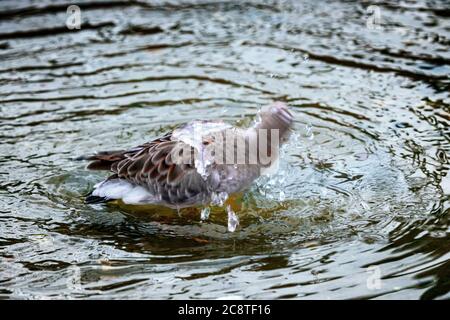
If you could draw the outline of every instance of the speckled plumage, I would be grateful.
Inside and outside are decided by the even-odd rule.
[[[245,129],[234,128],[222,122],[214,121],[195,121],[179,128],[161,137],[129,150],[102,152],[92,155],[79,158],[91,161],[87,168],[93,170],[107,170],[112,172],[111,176],[97,185],[85,201],[89,203],[103,202],[116,199],[122,199],[125,203],[136,204],[158,204],[174,208],[178,208],[209,203],[215,194],[225,193],[229,194],[242,191],[250,186],[253,181],[259,176],[263,164],[248,163],[249,154],[256,151],[248,147],[248,143],[255,139],[259,129],[279,129],[279,142],[286,141],[293,119],[292,115],[285,104],[279,102],[263,109],[259,114],[260,119],[253,127]],[[238,163],[238,155],[233,163],[218,160],[225,160],[227,152],[236,153],[238,149],[236,143],[225,143],[230,137],[246,143],[242,145],[247,161]],[[189,135],[196,130],[201,140],[190,139]],[[270,148],[270,133],[263,135],[267,141]]]

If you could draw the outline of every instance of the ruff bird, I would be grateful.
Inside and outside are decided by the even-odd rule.
[[[91,155],[79,157],[78,160],[89,160],[88,169],[95,170],[106,170],[112,173],[108,178],[96,185],[93,190],[86,198],[86,203],[102,203],[115,200],[121,200],[126,204],[156,204],[178,209],[187,207],[212,203],[219,204],[226,196],[243,191],[265,170],[277,161],[279,146],[288,139],[293,120],[293,116],[284,103],[277,102],[262,109],[257,113],[257,119],[251,127],[242,129],[234,127],[221,121],[194,121],[179,127],[159,138],[127,150],[101,152]]]

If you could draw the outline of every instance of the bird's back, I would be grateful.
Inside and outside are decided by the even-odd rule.
[[[266,139],[265,148],[273,146],[273,130],[277,131],[277,146],[285,138],[292,123],[292,116],[284,104],[276,104],[260,112],[261,119],[255,126],[247,129],[235,128],[221,121],[195,121],[176,129],[162,137],[129,150],[105,152],[82,158],[91,161],[87,168],[97,170],[107,170],[113,173],[109,178],[97,185],[86,201],[91,202],[100,202],[115,199],[121,199],[128,204],[159,204],[176,208],[208,203],[218,193],[230,194],[244,190],[260,175],[261,169],[268,164],[260,164],[260,142]]]

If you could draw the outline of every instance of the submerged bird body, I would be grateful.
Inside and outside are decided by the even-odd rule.
[[[285,104],[277,102],[259,113],[260,120],[252,127],[245,129],[236,128],[221,121],[195,121],[185,125],[159,138],[129,150],[103,152],[79,158],[92,161],[87,168],[94,170],[108,170],[113,174],[98,184],[86,199],[87,203],[98,203],[119,199],[128,204],[158,204],[173,208],[180,208],[209,203],[220,203],[224,196],[245,190],[261,174],[261,170],[270,166],[277,156],[272,151],[278,152],[278,145],[287,139],[293,119]],[[261,147],[270,157],[270,163],[261,161]]]

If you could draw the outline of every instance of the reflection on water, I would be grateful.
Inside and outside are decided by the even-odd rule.
[[[438,0],[432,7],[420,0],[408,5],[396,1],[351,3],[335,1],[320,6],[318,1],[179,1],[173,2],[110,2],[80,5],[84,24],[79,32],[65,28],[67,2],[40,1],[39,6],[29,1],[0,3],[0,121],[1,125],[0,214],[0,296],[4,298],[217,298],[227,296],[250,298],[425,298],[449,298],[449,175],[449,29],[447,2]],[[239,199],[239,225],[234,233],[228,232],[229,217],[225,208],[171,210],[159,207],[136,208],[117,204],[87,206],[82,198],[104,174],[88,171],[70,158],[96,150],[132,147],[193,119],[221,119],[245,128],[260,106],[280,99],[291,106],[296,117],[295,133],[284,150],[279,173],[261,179]],[[370,5],[380,12],[380,19],[371,20]]]

